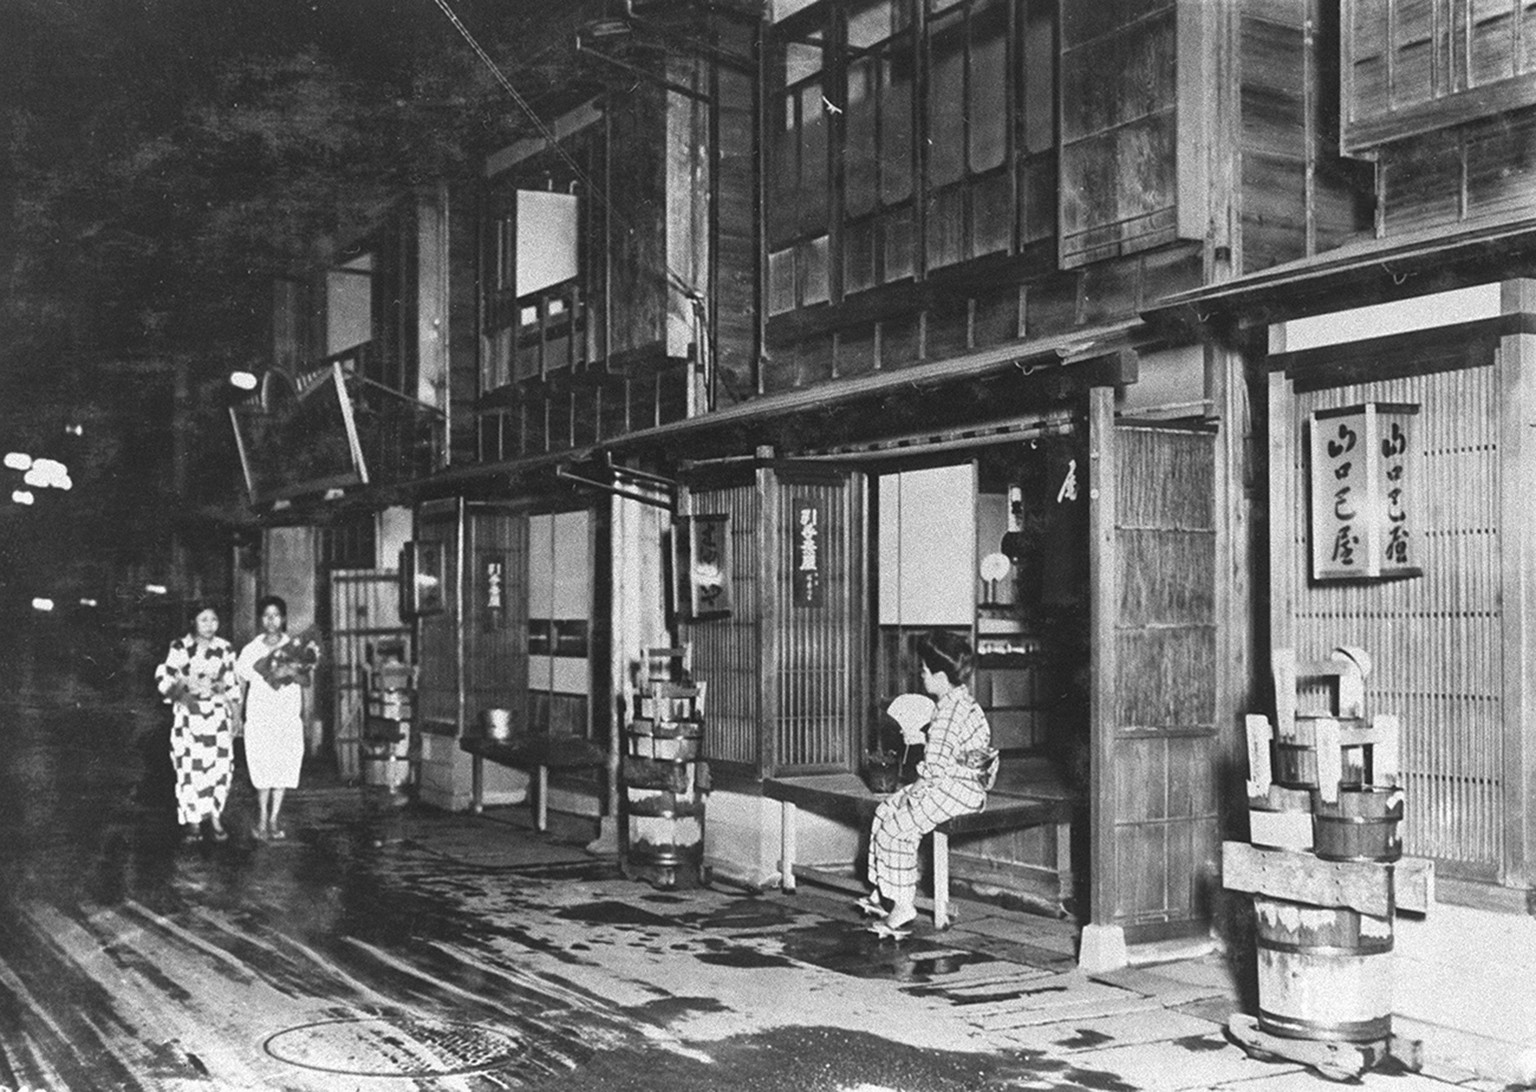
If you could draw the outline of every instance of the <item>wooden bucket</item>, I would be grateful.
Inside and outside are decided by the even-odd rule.
[[[1321,859],[1341,861],[1394,862],[1403,855],[1399,825],[1404,813],[1403,793],[1400,788],[1351,784],[1340,784],[1337,803],[1327,803],[1318,792],[1313,794],[1313,833],[1314,851]]]
[[[1266,1030],[1283,1038],[1357,1042],[1387,1039],[1391,1032],[1391,953],[1393,945],[1391,917],[1375,917],[1344,908],[1327,908],[1256,896],[1259,1023]]]

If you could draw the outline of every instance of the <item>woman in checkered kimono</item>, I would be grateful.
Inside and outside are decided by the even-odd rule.
[[[202,607],[194,612],[191,632],[172,643],[165,659],[156,669],[157,689],[172,706],[171,756],[175,772],[178,821],[187,837],[194,837],[206,819],[215,840],[224,841],[228,836],[221,819],[232,781],[233,751],[230,705],[239,699],[234,674],[235,655],[232,646],[217,634],[220,617],[212,607]]]
[[[937,701],[916,781],[889,796],[877,809],[870,834],[869,877],[877,889],[859,903],[868,914],[884,913],[881,895],[893,903],[884,924],[894,930],[914,920],[919,843],[922,837],[950,818],[982,810],[996,768],[997,752],[991,748],[990,725],[967,687],[973,659],[969,642],[955,634],[936,630],[919,639],[916,650],[922,665],[923,689]]]

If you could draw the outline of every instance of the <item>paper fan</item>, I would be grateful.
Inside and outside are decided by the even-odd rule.
[[[897,696],[888,707],[887,713],[903,730],[904,736],[917,733],[932,721],[937,706],[930,697],[913,693]]]

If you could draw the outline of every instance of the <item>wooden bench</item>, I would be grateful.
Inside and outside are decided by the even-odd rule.
[[[1055,827],[1059,898],[1064,909],[1072,894],[1070,831],[1074,802],[1069,798],[1057,796],[1031,796],[993,789],[988,795],[983,811],[954,818],[940,825],[933,833],[933,911],[935,928],[942,929],[949,927],[949,840],[952,836],[1001,832],[1048,824]],[[781,802],[781,884],[785,891],[795,890],[796,808],[803,807],[818,815],[867,827],[887,794],[874,794],[860,777],[850,773],[764,779],[763,796]]]
[[[536,775],[535,809],[536,827],[539,831],[547,830],[548,769],[576,769],[607,766],[608,754],[585,738],[523,731],[510,733],[505,739],[478,735],[466,735],[460,739],[460,748],[472,756],[472,785],[471,808],[476,815],[483,811],[484,783],[483,762],[488,761],[511,767],[534,771]]]

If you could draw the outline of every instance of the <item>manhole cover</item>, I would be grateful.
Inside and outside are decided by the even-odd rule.
[[[404,1017],[391,1019],[374,1017],[322,1021],[281,1031],[267,1039],[263,1048],[274,1058],[301,1067],[344,1075],[425,1077],[457,1075],[493,1069],[518,1061],[524,1054],[523,1044],[512,1036],[499,1031],[464,1022]]]

